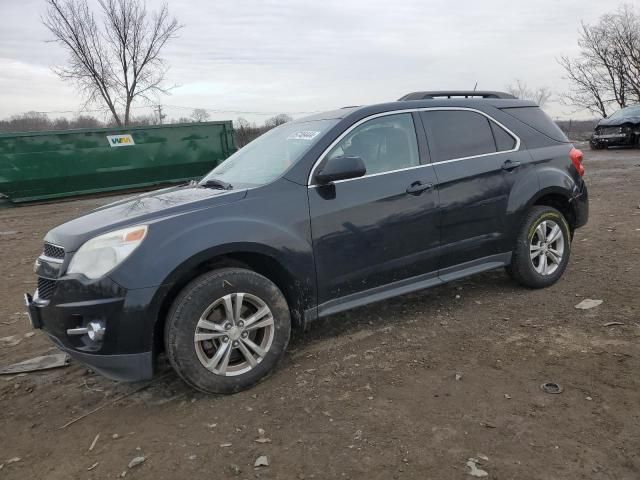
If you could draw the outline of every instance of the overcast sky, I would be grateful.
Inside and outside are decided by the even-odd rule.
[[[161,98],[170,117],[188,116],[193,106],[235,112],[212,114],[213,119],[245,117],[258,122],[266,116],[242,112],[286,112],[299,116],[303,112],[393,100],[410,91],[429,89],[472,89],[477,81],[479,89],[500,90],[517,78],[533,87],[549,86],[556,95],[568,88],[556,59],[562,54],[577,54],[577,30],[581,20],[592,22],[621,3],[616,0],[401,0],[390,1],[362,0],[283,1],[279,0],[168,0],[170,10],[185,27],[163,55],[170,65],[168,84],[178,85],[170,96]],[[65,62],[65,53],[59,45],[46,41],[52,39],[39,20],[44,10],[44,0],[0,0],[0,118],[27,111],[77,111],[82,104],[71,85],[64,83],[52,73],[51,67]],[[570,109],[552,101],[546,108],[551,115],[564,118],[575,116]],[[148,0],[148,8],[154,9],[161,0]]]

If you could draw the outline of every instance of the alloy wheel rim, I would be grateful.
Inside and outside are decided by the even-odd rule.
[[[533,266],[537,273],[544,276],[551,275],[558,269],[563,259],[565,247],[565,240],[562,230],[558,224],[551,220],[543,220],[536,228],[530,242],[530,258]]]
[[[272,312],[264,301],[258,297],[248,293],[239,292],[226,295],[213,302],[204,312],[199,319],[194,334],[194,344],[196,353],[203,366],[216,375],[227,376],[241,375],[253,369],[264,359],[272,345],[275,332]]]

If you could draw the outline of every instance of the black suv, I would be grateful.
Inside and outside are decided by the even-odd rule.
[[[331,111],[284,124],[245,146],[198,182],[143,194],[102,207],[51,230],[46,236],[43,254],[36,261],[38,288],[34,296],[25,295],[33,325],[44,330],[61,349],[105,375],[119,380],[140,380],[152,377],[155,355],[164,350],[177,373],[191,386],[206,392],[231,393],[251,386],[271,372],[285,352],[292,327],[302,328],[317,318],[503,266],[516,281],[530,288],[548,287],[559,279],[568,264],[573,231],[588,221],[588,192],[583,181],[582,153],[573,147],[562,132],[535,104],[494,92],[416,92],[396,102]]]

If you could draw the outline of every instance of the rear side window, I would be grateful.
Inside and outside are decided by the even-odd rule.
[[[436,162],[487,154],[496,152],[496,146],[489,120],[484,116],[475,112],[467,111],[444,111],[427,111],[420,114],[428,134],[429,146],[432,160]]]
[[[566,136],[556,124],[543,110],[538,107],[519,107],[515,108],[505,108],[501,110],[512,116],[541,133],[554,140],[561,142],[569,142]]]
[[[516,145],[516,139],[496,123],[489,121],[494,136],[497,149],[498,152],[513,150]]]

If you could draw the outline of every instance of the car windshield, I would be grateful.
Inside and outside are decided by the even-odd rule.
[[[305,122],[296,122],[284,124],[265,133],[238,151],[204,177],[199,184],[204,186],[211,181],[225,182],[232,188],[254,187],[266,184],[281,176],[305,154],[320,138],[327,131],[339,121],[331,118],[331,120],[317,120]]]
[[[640,106],[634,106],[632,107],[628,107],[620,110],[611,115],[609,118],[623,118],[627,117],[640,116]]]

